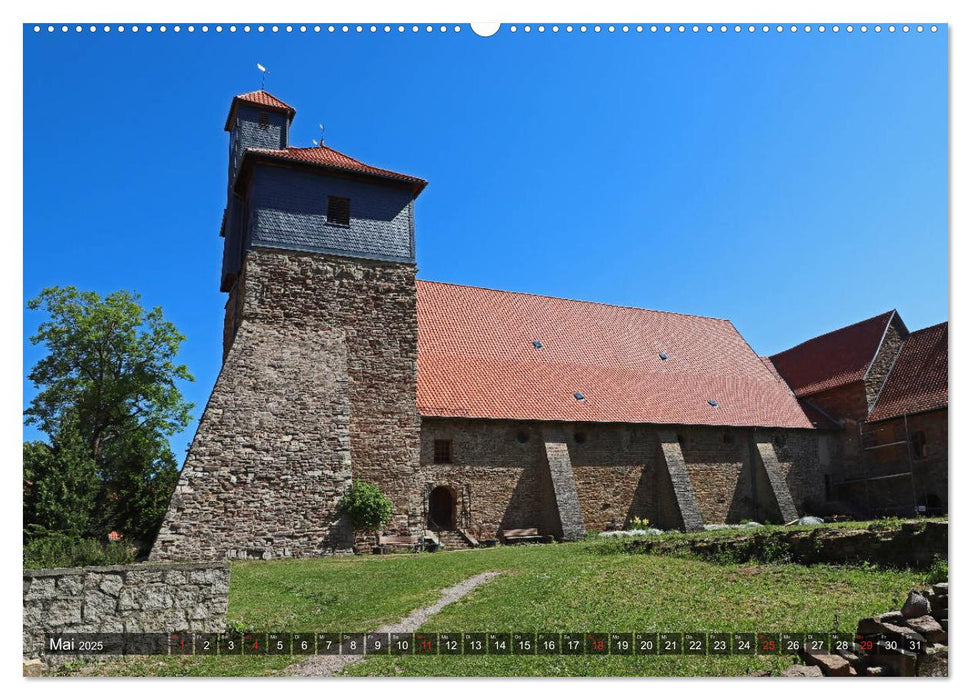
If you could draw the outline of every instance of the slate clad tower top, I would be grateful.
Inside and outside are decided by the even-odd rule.
[[[365,164],[322,144],[307,148],[289,146],[290,125],[296,110],[281,100],[262,90],[235,96],[224,128],[230,132],[229,177],[226,209],[221,233],[225,239],[221,291],[231,291],[240,270],[243,257],[251,250],[259,247],[327,254],[393,262],[415,263],[413,201],[427,184],[422,179]]]

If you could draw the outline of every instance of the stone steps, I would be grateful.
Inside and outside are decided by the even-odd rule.
[[[438,533],[442,549],[447,551],[464,549],[468,549],[472,548],[470,544],[461,533],[456,530],[454,531],[443,531]]]

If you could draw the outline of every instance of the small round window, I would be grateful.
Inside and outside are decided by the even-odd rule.
[[[529,433],[526,431],[519,431],[516,435],[516,440],[521,444],[527,443],[529,439]]]
[[[574,432],[574,439],[575,443],[580,444],[584,444],[587,440],[587,435],[583,432]]]

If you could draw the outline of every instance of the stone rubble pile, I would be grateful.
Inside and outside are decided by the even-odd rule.
[[[788,676],[923,676],[946,677],[948,672],[948,583],[943,581],[923,591],[911,590],[900,612],[890,612],[860,620],[854,642],[849,649],[836,654],[816,652],[804,649],[800,655],[809,666],[792,666],[782,674]]]

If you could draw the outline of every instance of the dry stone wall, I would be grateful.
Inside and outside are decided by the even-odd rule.
[[[107,633],[184,632],[213,633],[225,631],[230,574],[227,562],[156,564],[33,570],[23,572],[23,653],[25,658],[48,656],[43,648],[44,635],[58,633]]]

